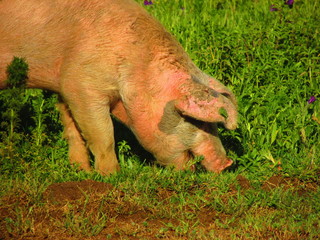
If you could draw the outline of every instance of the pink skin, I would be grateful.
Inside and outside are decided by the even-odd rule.
[[[167,31],[140,6],[132,0],[42,0],[0,0],[0,90],[6,87],[6,68],[15,56],[25,58],[29,66],[27,87],[47,89],[59,93],[61,100],[58,106],[65,129],[64,134],[68,141],[70,162],[79,165],[81,169],[90,170],[88,150],[95,156],[95,169],[102,174],[109,174],[119,170],[119,166],[114,148],[113,128],[110,113],[127,125],[146,149],[151,152],[160,163],[174,166],[178,169],[184,169],[194,156],[201,155],[205,158],[202,163],[209,171],[220,172],[231,164],[217,135],[215,123],[221,122],[229,129],[235,129],[237,120],[237,105],[234,94],[218,81],[202,72],[195,66],[181,46]],[[228,113],[227,119],[219,114],[221,107]]]
[[[208,171],[212,171],[218,173],[222,172],[226,168],[232,165],[233,161],[226,156],[226,153],[217,134],[217,130],[215,125],[211,126],[207,123],[202,126],[203,130],[200,134],[200,138],[198,141],[199,144],[193,148],[193,153],[196,155],[200,155],[204,157],[204,159],[201,163]]]
[[[217,134],[216,126],[208,123],[201,123],[199,127],[185,120],[183,116],[180,116],[180,123],[169,130],[170,134],[159,129],[159,124],[163,115],[163,110],[169,101],[175,101],[180,95],[184,99],[187,94],[177,91],[176,85],[180,86],[184,85],[190,76],[181,72],[167,75],[167,70],[164,79],[170,79],[169,83],[164,85],[165,88],[158,87],[159,95],[163,97],[154,101],[147,95],[142,94],[135,96],[134,100],[129,102],[134,104],[135,111],[130,112],[130,117],[127,116],[125,109],[122,105],[118,105],[112,112],[117,118],[126,123],[136,135],[143,146],[155,156],[158,161],[164,165],[171,165],[178,169],[184,169],[190,165],[189,162],[193,156],[204,156],[202,163],[207,170],[215,172],[220,172],[232,164],[231,160],[227,158],[226,153]],[[187,103],[190,112],[196,116],[201,120],[206,118],[213,121],[226,121],[218,113],[209,110],[223,106],[227,100],[222,94],[218,98],[214,98],[210,101],[205,101],[211,97],[207,97],[204,93],[205,99],[201,100],[191,95]],[[208,108],[208,117],[204,114],[203,106]],[[168,115],[167,121],[171,121],[174,116]],[[159,73],[156,80],[161,78],[161,74]],[[206,89],[206,87],[200,86],[201,90]],[[146,89],[141,89],[140,92],[146,92]],[[148,118],[147,128],[145,118]],[[181,103],[181,108],[186,107]]]

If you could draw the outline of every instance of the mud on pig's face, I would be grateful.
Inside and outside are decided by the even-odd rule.
[[[187,82],[180,86],[180,91],[183,93],[180,98],[176,99],[174,103],[175,108],[182,118],[189,119],[190,126],[184,129],[179,131],[182,137],[180,141],[186,141],[184,135],[187,135],[188,128],[193,129],[192,134],[193,132],[192,144],[190,144],[190,151],[193,156],[203,156],[204,160],[200,163],[209,171],[220,172],[224,169],[232,165],[232,160],[227,157],[225,150],[218,135],[217,123],[223,123],[226,128],[232,130],[237,127],[237,104],[236,99],[233,93],[221,83],[211,77],[208,82],[197,80],[195,81],[193,77],[193,81]]]
[[[158,160],[166,165],[173,165],[178,169],[186,169],[182,166],[190,166],[189,161],[196,156],[203,156],[204,158],[201,163],[208,171],[216,172],[218,173],[231,165],[232,161],[226,156],[226,152],[222,144],[218,135],[217,124],[200,121],[188,116],[184,116],[174,107],[174,103],[172,102],[167,104],[163,115],[159,125],[159,129],[163,134],[165,140],[163,142],[169,141],[169,145],[165,148],[162,148],[160,155],[165,154],[163,157],[165,161]],[[166,149],[169,153],[164,153]],[[192,170],[196,167],[192,166]],[[173,142],[172,139],[176,139]]]

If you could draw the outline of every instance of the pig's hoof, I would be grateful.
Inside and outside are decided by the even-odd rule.
[[[101,168],[97,169],[97,172],[102,175],[105,176],[107,176],[115,173],[119,171],[120,171],[120,167],[118,163],[117,165],[111,166],[113,167],[107,166],[109,167]]]
[[[86,172],[91,172],[92,169],[91,168],[90,164],[86,163],[84,163],[72,162],[71,165],[73,167],[80,171],[82,170]]]

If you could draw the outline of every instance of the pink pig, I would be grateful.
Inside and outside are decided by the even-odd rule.
[[[59,108],[65,128],[65,135],[69,144],[69,155],[71,163],[78,163],[82,169],[90,170],[88,148],[95,156],[95,169],[102,174],[110,174],[120,169],[115,152],[114,134],[110,113],[127,125],[133,132],[144,148],[154,155],[161,164],[173,166],[177,169],[185,169],[188,165],[189,160],[196,156],[204,156],[203,166],[210,171],[219,172],[232,164],[225,151],[218,136],[217,123],[222,122],[227,129],[235,129],[237,125],[237,104],[234,94],[218,81],[200,71],[189,58],[179,43],[153,18],[133,0],[0,0],[0,90],[6,87],[6,68],[15,56],[24,58],[29,66],[27,87],[47,89],[58,93],[61,97]],[[220,114],[221,108],[228,114],[227,118]]]

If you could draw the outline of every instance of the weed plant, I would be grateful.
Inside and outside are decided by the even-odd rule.
[[[198,66],[207,73],[217,78],[234,91],[239,103],[239,128],[231,132],[220,127],[220,135],[228,154],[235,162],[234,167],[218,175],[201,170],[178,172],[149,163],[131,151],[135,144],[129,145],[118,136],[118,155],[122,171],[107,178],[94,173],[80,172],[68,165],[67,143],[62,138],[62,128],[54,105],[58,96],[41,90],[25,89],[18,84],[7,90],[0,91],[0,197],[4,198],[21,191],[27,194],[32,206],[42,206],[41,194],[47,186],[55,182],[76,181],[87,179],[110,183],[125,193],[128,201],[152,210],[156,219],[177,219],[179,224],[165,223],[154,238],[166,237],[168,232],[173,232],[178,239],[218,239],[219,231],[229,230],[229,239],[315,239],[320,236],[320,193],[319,189],[320,159],[320,41],[319,29],[320,5],[317,1],[306,0],[288,1],[286,5],[282,0],[249,0],[209,0],[205,1],[191,0],[155,0],[139,2],[175,36]],[[85,237],[100,234],[107,221],[107,216],[100,212],[94,218],[97,223],[86,222],[85,212],[81,212],[82,220],[81,225],[71,210],[61,227]],[[35,221],[31,218],[24,223],[21,211],[33,211],[16,209],[16,218],[5,219],[8,232],[22,233],[30,232]],[[197,213],[206,210],[218,213],[211,218],[216,229],[207,233],[195,232],[200,223],[195,221]],[[28,69],[25,61],[16,58],[7,69],[9,77],[23,81]],[[272,176],[282,176],[300,184],[266,191],[263,185]],[[172,194],[165,205],[156,197],[161,189]],[[238,180],[239,175],[243,176],[251,183],[246,192]],[[301,195],[308,184],[312,185],[313,191]],[[126,130],[122,128],[114,133],[119,136]],[[0,206],[5,204],[4,200],[0,200]],[[14,71],[22,73],[13,76]]]

